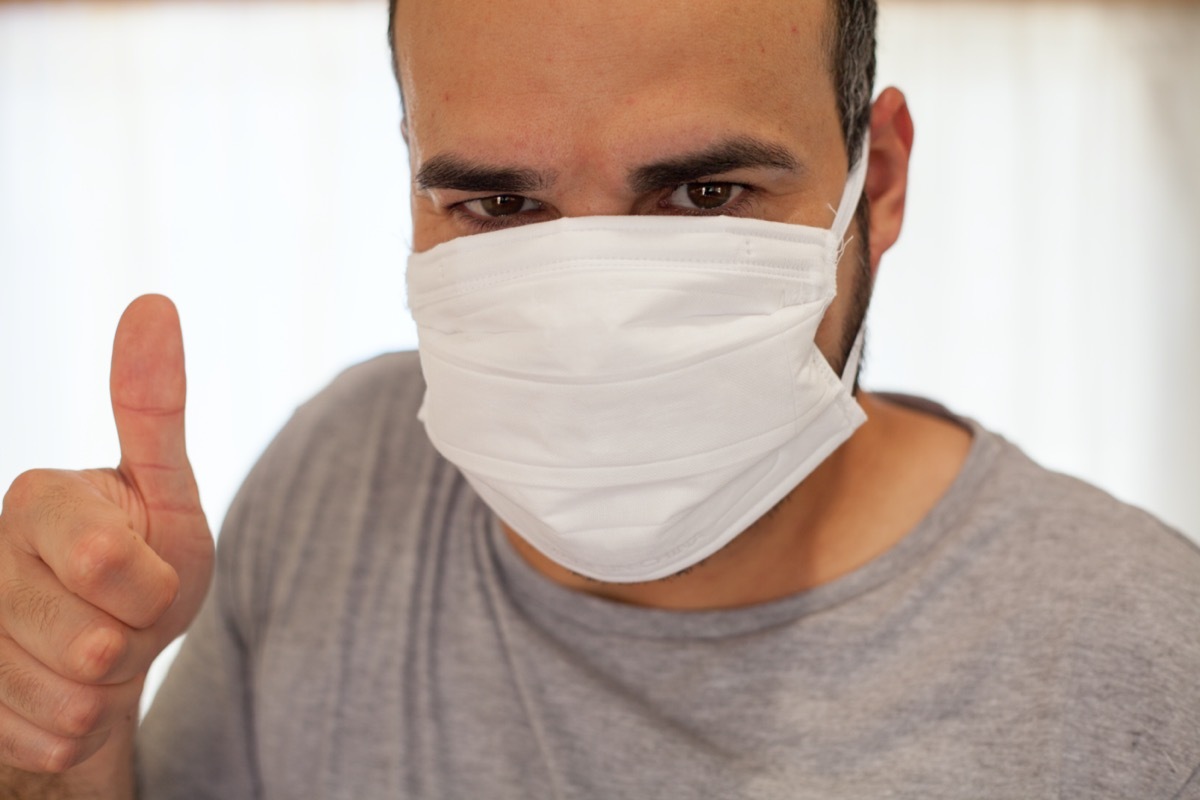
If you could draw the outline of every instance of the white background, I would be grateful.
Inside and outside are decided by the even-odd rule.
[[[379,352],[416,345],[403,294],[403,266],[408,247],[408,177],[386,44],[384,0],[341,2],[0,4],[0,488],[26,467],[111,465],[118,454],[107,405],[107,372],[112,330],[123,306],[140,292],[164,292],[176,300],[183,317],[190,381],[189,448],[211,522],[218,524],[245,471],[294,407],[348,364]],[[907,91],[918,127],[906,233],[882,266],[871,318],[865,386],[927,394],[1009,436],[1043,463],[1093,481],[1195,536],[1200,533],[1200,224],[1200,7],[1169,4],[885,2],[882,12],[879,85],[897,84]]]

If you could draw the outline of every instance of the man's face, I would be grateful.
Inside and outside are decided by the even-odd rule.
[[[646,214],[726,214],[823,227],[830,227],[849,170],[823,38],[827,22],[826,0],[768,0],[698,3],[693,0],[574,0],[533,4],[527,0],[398,0],[395,43],[404,97],[413,186],[414,249],[419,252],[463,235],[568,216]],[[837,364],[859,256],[856,241],[847,249],[838,276],[839,293],[818,334],[818,347]]]

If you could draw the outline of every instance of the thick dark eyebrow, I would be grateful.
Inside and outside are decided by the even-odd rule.
[[[506,167],[473,162],[452,154],[442,154],[429,159],[418,172],[415,182],[419,189],[446,189],[473,192],[490,192],[498,194],[518,194],[546,189],[551,181],[549,177],[532,169]]]
[[[748,137],[738,137],[723,141],[702,150],[642,166],[631,171],[628,181],[633,190],[640,194],[678,185],[737,170],[752,168],[768,168],[797,172],[803,167],[790,151],[780,145]]]

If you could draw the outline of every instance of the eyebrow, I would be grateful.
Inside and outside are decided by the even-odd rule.
[[[790,151],[781,145],[749,137],[734,137],[694,152],[675,156],[635,168],[629,172],[628,182],[635,192],[643,193],[741,169],[768,168],[797,172],[803,167]],[[492,165],[472,161],[453,154],[442,154],[432,158],[423,165],[414,180],[418,188],[519,194],[547,189],[554,181],[553,176],[533,169]]]
[[[628,181],[636,192],[643,193],[741,169],[768,168],[797,172],[803,167],[791,151],[780,145],[750,137],[738,137],[722,141],[698,151],[673,157],[631,170]]]
[[[552,182],[550,176],[531,169],[489,165],[470,161],[452,154],[443,154],[434,157],[425,163],[416,176],[415,182],[419,189],[445,189],[474,192],[523,193],[546,189]]]

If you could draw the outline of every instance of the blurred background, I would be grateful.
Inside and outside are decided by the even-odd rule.
[[[129,299],[147,291],[170,294],[182,312],[189,371],[189,447],[210,521],[218,526],[241,478],[294,408],[349,364],[384,351],[416,346],[405,302],[402,271],[409,246],[408,173],[386,43],[386,0],[0,2],[0,488],[26,468],[113,465],[118,452],[106,394],[113,326]],[[870,319],[865,387],[928,395],[1002,433],[1047,466],[1080,476],[1162,517],[1194,538],[1200,536],[1200,31],[1200,3],[1177,0],[881,0],[879,85],[905,89],[918,127],[905,235],[883,262]]]

